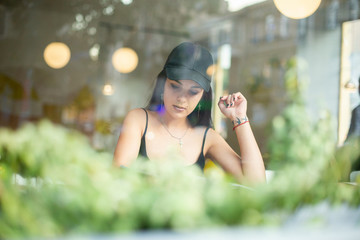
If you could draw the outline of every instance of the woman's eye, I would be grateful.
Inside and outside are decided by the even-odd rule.
[[[196,95],[200,92],[197,91],[190,91],[190,95]]]
[[[179,89],[179,86],[178,86],[174,84],[170,84],[170,86],[174,89]]]

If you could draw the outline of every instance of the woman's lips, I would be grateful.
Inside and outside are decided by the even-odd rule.
[[[180,112],[187,110],[186,109],[185,107],[181,107],[176,105],[173,105],[174,109]]]

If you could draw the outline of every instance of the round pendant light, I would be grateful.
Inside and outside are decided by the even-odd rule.
[[[50,68],[58,69],[62,68],[67,65],[67,64],[70,60],[71,54],[69,47],[65,44],[61,42],[53,42],[49,44],[48,44],[45,49],[43,55],[44,59],[48,66],[52,67]]]
[[[112,59],[112,63],[114,67],[118,72],[123,73],[129,73],[133,71],[137,67],[138,63],[138,57],[136,53],[133,49],[129,48],[121,48],[117,50],[113,53]]]
[[[294,19],[302,19],[308,17],[314,13],[318,8],[320,6],[321,0],[274,0],[274,3],[276,7],[281,13],[287,17]]]

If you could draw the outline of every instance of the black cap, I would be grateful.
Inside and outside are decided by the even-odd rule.
[[[166,72],[168,78],[172,80],[192,80],[196,82],[207,92],[209,92],[212,75],[212,73],[207,74],[208,69],[214,62],[211,53],[205,48],[199,45],[189,42],[183,42],[172,50],[165,64],[164,68]]]

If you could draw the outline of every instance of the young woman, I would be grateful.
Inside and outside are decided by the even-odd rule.
[[[147,109],[135,109],[129,112],[124,120],[122,130],[114,153],[114,166],[128,166],[140,155],[153,159],[164,158],[170,149],[175,149],[182,157],[184,165],[196,164],[203,169],[206,157],[217,163],[226,171],[232,174],[241,182],[265,182],[265,170],[261,154],[253,134],[246,114],[247,108],[247,102],[244,96],[239,92],[221,97],[218,102],[218,106],[223,114],[232,121],[241,152],[241,157],[236,153],[219,134],[211,128],[211,106],[212,102],[211,77],[207,73],[207,68],[213,64],[213,59],[209,51],[198,45],[186,41],[174,48],[170,54],[163,69],[158,76],[155,88]]]

